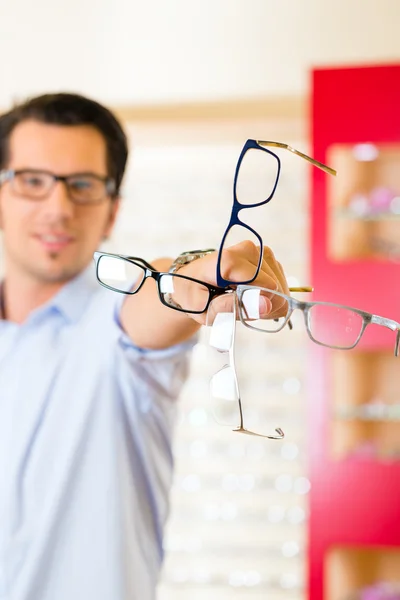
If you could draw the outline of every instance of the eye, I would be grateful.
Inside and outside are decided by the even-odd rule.
[[[39,188],[45,186],[46,182],[46,178],[39,174],[27,173],[23,173],[19,175],[19,178],[22,184],[26,187],[35,188]]]
[[[94,182],[92,179],[86,178],[80,178],[78,179],[74,179],[69,182],[71,187],[77,191],[86,190],[90,189],[94,187]]]

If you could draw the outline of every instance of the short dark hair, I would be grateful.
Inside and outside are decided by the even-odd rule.
[[[128,145],[126,135],[120,123],[110,110],[95,101],[78,94],[70,93],[54,93],[31,98],[13,108],[8,112],[0,116],[0,169],[5,168],[9,159],[9,141],[11,133],[18,124],[24,121],[32,119],[45,124],[63,125],[67,126],[80,125],[88,125],[97,129],[103,136],[106,144],[108,176],[114,180],[116,188],[115,196],[118,196],[126,165],[128,154]]]

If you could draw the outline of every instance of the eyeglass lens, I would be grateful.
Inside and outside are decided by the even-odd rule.
[[[236,197],[238,202],[242,205],[252,205],[264,203],[270,198],[274,191],[279,171],[279,163],[276,157],[263,149],[250,148],[246,152],[243,157],[239,168],[236,183]]]
[[[97,265],[97,275],[100,282],[117,291],[125,293],[132,293],[138,289],[145,276],[145,272],[143,268],[130,261],[117,257],[102,255],[99,259]]]
[[[332,347],[346,349],[353,347],[357,342],[363,327],[363,319],[361,315],[349,308],[340,305],[319,303],[314,304],[310,303],[305,310],[307,328],[315,342]],[[288,320],[290,305],[288,301],[284,302],[284,298],[271,291],[260,288],[245,289],[240,297],[239,308],[240,318],[248,327],[267,332],[276,332],[281,330],[286,324]],[[263,304],[263,296],[274,303],[274,295],[276,304],[281,305],[280,312],[281,316],[277,316],[274,320],[270,314],[262,319],[260,308]]]
[[[355,345],[362,331],[363,323],[363,319],[361,315],[347,308],[333,305],[315,304],[311,309],[309,313],[309,326],[312,337],[321,344],[339,348],[350,348]]]
[[[210,294],[207,287],[199,282],[194,281],[181,276],[170,274],[162,274],[159,279],[159,291],[164,303],[173,308],[179,308],[184,311],[200,313],[206,310]]]
[[[233,283],[240,283],[242,282],[231,269],[231,264],[229,260],[229,255],[224,254],[223,250],[229,247],[244,241],[252,241],[256,248],[260,248],[260,241],[254,233],[246,227],[239,224],[234,224],[229,230],[221,246],[222,254],[221,253],[220,268],[221,274],[224,279]],[[257,273],[260,256],[255,256],[255,260],[253,265],[254,271],[252,272],[249,270],[247,282],[253,281]],[[261,209],[256,209],[256,212]]]

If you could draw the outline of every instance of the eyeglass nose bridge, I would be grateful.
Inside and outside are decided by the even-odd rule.
[[[68,176],[64,176],[52,174],[49,173],[49,182],[52,181],[49,185],[47,190],[42,198],[48,198],[52,193],[55,188],[57,183],[60,182],[64,185],[65,192],[69,200],[72,200],[72,196],[68,182]]]
[[[303,313],[304,323],[308,336],[314,343],[319,343],[314,337],[312,332],[311,323],[311,310],[314,305],[307,302],[296,300],[295,307],[294,305],[293,310],[298,309]]]
[[[306,329],[309,331],[308,319],[309,319],[308,315],[310,307],[309,307],[307,302],[305,302],[289,297],[289,303],[288,310],[287,314],[285,318],[285,325],[288,324],[289,328],[293,330],[293,324],[291,318],[295,310],[298,309],[303,315]]]

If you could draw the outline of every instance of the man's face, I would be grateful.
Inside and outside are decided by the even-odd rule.
[[[0,224],[3,234],[7,272],[18,273],[44,283],[61,283],[67,281],[82,271],[90,262],[102,239],[110,233],[117,212],[118,202],[107,197],[102,202],[91,205],[77,205],[69,198],[65,183],[58,181],[45,199],[34,200],[13,194],[11,182],[5,182],[0,189]],[[10,159],[6,168],[15,170],[24,169],[42,170],[65,176],[77,173],[92,173],[103,177],[107,176],[106,147],[105,140],[95,128],[88,126],[62,126],[45,124],[28,119],[15,127],[10,138]]]

